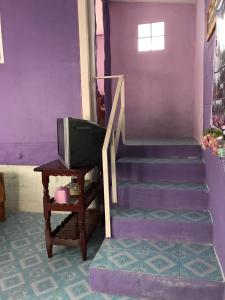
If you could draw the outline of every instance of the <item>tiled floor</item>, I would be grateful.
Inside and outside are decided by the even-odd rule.
[[[134,188],[153,189],[169,189],[174,190],[172,189],[181,190],[186,190],[205,191],[206,193],[207,189],[207,188],[205,184],[203,183],[181,183],[177,182],[177,183],[172,182],[154,181],[145,182],[141,181],[141,182],[136,181],[122,180],[118,182],[118,187],[121,188],[127,188],[131,187]]]
[[[200,164],[202,163],[202,159],[200,158],[154,158],[136,157],[123,157],[117,160],[118,163],[134,163],[153,164]]]
[[[194,279],[212,281],[223,281],[220,269],[212,246],[208,245],[193,243],[181,243],[164,241],[134,240],[105,240],[91,265],[92,268],[116,270],[122,270],[126,272],[141,272],[149,275],[174,276],[183,280],[187,279],[190,280]]]
[[[126,208],[120,209],[115,206],[115,207],[112,208],[112,216],[117,217],[135,218],[142,219],[167,220],[179,222],[183,223],[186,222],[197,223],[195,222],[207,223],[211,223],[211,218],[208,212],[206,211],[193,211],[185,210],[181,211],[171,210],[156,210],[144,209]]]
[[[88,249],[88,253],[89,259],[85,262],[82,261],[79,248],[65,248],[61,246],[54,246],[53,250],[54,256],[50,259],[47,258],[44,240],[44,221],[41,214],[27,213],[10,213],[7,217],[7,221],[0,224],[0,300],[34,300],[38,299],[49,300],[86,300],[117,299],[125,300],[133,298],[111,296],[92,292],[89,285],[89,266],[103,239],[103,231],[100,227],[91,240]],[[61,216],[57,214],[54,218],[53,226],[60,222]]]
[[[187,138],[167,139],[163,138],[163,139],[148,139],[143,140],[139,139],[134,139],[126,140],[126,144],[129,145],[167,145],[186,145],[184,146],[191,145],[199,145],[199,143],[193,139],[191,138]]]

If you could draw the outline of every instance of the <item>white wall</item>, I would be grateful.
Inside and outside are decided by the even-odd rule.
[[[4,173],[5,184],[6,194],[6,208],[14,211],[18,210],[22,211],[41,212],[43,211],[43,206],[42,202],[43,196],[43,190],[40,172],[34,172],[33,170],[36,166],[10,166],[2,165],[0,168],[0,172]],[[50,177],[50,186],[49,184],[50,191],[50,195],[54,195],[54,190],[58,187],[66,184],[70,181],[70,177]]]

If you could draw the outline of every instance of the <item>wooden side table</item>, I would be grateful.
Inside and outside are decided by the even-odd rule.
[[[48,257],[52,257],[52,249],[53,245],[66,245],[71,246],[80,245],[83,260],[87,260],[87,244],[88,240],[98,224],[101,216],[100,209],[88,209],[89,206],[96,197],[102,195],[102,186],[100,178],[100,171],[98,171],[99,177],[98,183],[92,183],[89,189],[84,193],[84,178],[87,173],[92,170],[95,166],[82,167],[74,170],[72,169],[68,169],[58,160],[56,160],[33,169],[42,173],[43,195],[43,203],[45,223],[45,240]],[[54,198],[50,198],[49,191],[49,176],[76,176],[80,192],[79,196],[71,198],[69,202],[65,204],[59,204],[54,201]],[[51,211],[68,211],[70,213],[56,229],[52,231],[51,226]]]
[[[5,202],[6,198],[5,194],[4,179],[3,173],[0,173],[0,222],[3,222],[5,219]]]

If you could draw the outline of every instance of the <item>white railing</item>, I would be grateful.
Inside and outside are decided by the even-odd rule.
[[[110,189],[109,178],[108,151],[110,145],[111,169],[111,195],[113,203],[117,203],[117,193],[116,170],[116,156],[118,148],[121,132],[122,136],[123,143],[125,143],[125,90],[124,75],[116,75],[114,76],[109,76],[97,77],[97,79],[118,79],[115,94],[109,119],[102,151],[103,174],[104,192],[105,221],[106,238],[111,238],[111,229],[110,206]],[[119,101],[120,98],[120,104],[118,121],[115,125],[115,118]],[[114,131],[114,125],[116,129],[116,134]]]

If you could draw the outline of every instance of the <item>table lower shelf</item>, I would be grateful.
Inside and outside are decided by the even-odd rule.
[[[51,198],[49,202],[46,205],[47,209],[50,211],[70,211],[77,212],[80,210],[79,197],[80,196],[71,196],[69,202],[64,204],[55,203],[54,198]],[[98,196],[99,188],[97,183],[92,183],[90,187],[84,194],[84,201],[85,209],[87,209],[94,199]]]
[[[53,230],[51,236],[50,241],[52,245],[61,245],[74,246],[79,245],[80,235],[80,230],[78,220],[78,213],[72,213],[66,217],[62,223]],[[100,220],[100,211],[98,210],[92,209],[88,209],[85,213],[86,235],[87,241],[88,241],[99,222]]]

